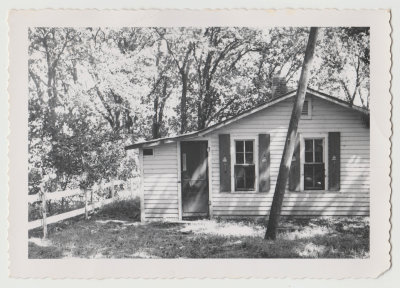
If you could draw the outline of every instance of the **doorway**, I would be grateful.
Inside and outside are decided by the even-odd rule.
[[[208,141],[185,141],[181,143],[181,168],[182,202],[182,218],[207,218],[209,215],[209,194],[208,171]]]

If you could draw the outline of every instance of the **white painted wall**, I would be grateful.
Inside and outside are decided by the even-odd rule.
[[[215,216],[263,216],[268,214],[271,205],[288,125],[293,105],[293,99],[288,99],[230,125],[215,131],[210,135],[212,151],[212,167],[213,211]],[[302,135],[333,132],[341,132],[341,189],[337,192],[324,191],[314,192],[294,192],[286,191],[282,212],[283,215],[369,215],[369,129],[363,125],[359,114],[349,109],[313,96],[312,103],[312,119],[301,119],[299,126],[299,131]],[[271,162],[270,166],[271,188],[268,193],[251,192],[241,193],[234,192],[224,193],[219,193],[219,165],[218,134],[229,133],[234,139],[254,137],[256,141],[259,133],[269,133],[271,137]]]
[[[294,99],[288,99],[236,122],[214,131],[206,137],[211,148],[210,157],[211,190],[210,195],[213,216],[227,217],[234,216],[264,216],[268,214],[271,205],[288,125]],[[341,132],[341,189],[337,192],[324,191],[312,192],[286,192],[281,215],[369,215],[369,163],[370,159],[369,138],[369,130],[362,123],[360,114],[349,109],[316,97],[312,97],[312,119],[300,119],[299,131],[302,135],[320,133]],[[238,193],[234,191],[230,193],[219,193],[219,167],[218,134],[230,134],[232,138],[242,139],[254,138],[257,146],[259,133],[270,133],[271,162],[270,166],[271,188],[268,193],[259,193],[258,191]],[[143,158],[143,185],[145,212],[145,220],[164,218],[179,219],[178,206],[178,153],[176,143],[153,147],[155,156],[148,156]]]
[[[143,156],[143,185],[145,220],[155,220],[161,218],[178,219],[178,184],[178,170],[177,147],[176,143],[163,145],[152,147],[154,150],[154,156]]]

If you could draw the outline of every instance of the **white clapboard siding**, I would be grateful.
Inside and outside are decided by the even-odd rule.
[[[360,211],[352,209],[348,210],[340,210],[330,211],[322,209],[318,210],[311,210],[300,210],[286,211],[282,210],[281,213],[282,216],[369,216],[369,211],[364,210]],[[239,217],[261,217],[269,215],[269,211],[262,212],[254,211],[246,211],[236,210],[234,211],[215,211],[214,214],[217,217],[228,217],[232,216]]]
[[[144,202],[145,220],[170,219],[178,219],[178,182],[177,175],[178,164],[176,143],[154,147],[154,156],[144,156],[143,159],[143,185]]]
[[[212,192],[213,211],[215,216],[263,216],[268,215],[275,187],[281,159],[293,102],[289,99],[213,132],[210,136],[212,151]],[[312,119],[301,119],[299,127],[299,133],[318,133],[341,132],[341,174],[340,191],[333,193],[328,191],[319,193],[291,192],[286,192],[281,215],[318,215],[325,216],[336,215],[340,216],[353,215],[369,215],[369,184],[370,144],[369,129],[363,125],[359,114],[351,110],[313,96],[312,103]],[[256,138],[259,133],[269,133],[271,138],[270,148],[271,158],[270,169],[271,185],[269,193],[219,193],[219,166],[218,135],[222,133],[237,137],[245,137],[252,136]]]
[[[155,198],[157,199],[152,198],[150,199],[145,199],[145,203],[151,204],[155,203],[155,204],[159,203],[162,204],[166,203],[164,204],[178,204],[178,201],[174,199],[164,198],[166,199],[161,199]]]
[[[268,215],[272,201],[293,103],[293,99],[289,99],[214,131],[208,135],[211,159],[211,190],[213,215],[219,217],[229,217],[264,216]],[[314,215],[327,216],[369,215],[370,199],[369,195],[370,167],[370,145],[369,129],[362,124],[360,114],[349,109],[313,96],[312,103],[312,119],[301,119],[299,127],[299,133],[318,133],[341,132],[341,154],[340,191],[286,192],[282,207],[282,215],[310,216]],[[270,168],[271,185],[268,193],[251,192],[247,193],[219,193],[219,151],[218,134],[231,134],[231,137],[256,137],[261,133],[270,133],[270,155],[271,159]],[[179,219],[178,180],[178,160],[176,143],[154,146],[154,156],[143,157],[143,172],[144,208],[146,220],[173,219]]]

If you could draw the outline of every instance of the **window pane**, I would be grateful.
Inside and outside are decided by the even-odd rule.
[[[313,140],[305,140],[305,151],[313,151]]]
[[[324,164],[315,164],[314,167],[314,187],[317,189],[324,189]]]
[[[245,187],[245,171],[244,166],[236,165],[235,166],[235,185],[236,189],[244,189]]]
[[[235,177],[238,178],[244,178],[245,176],[245,171],[244,166],[239,165],[235,165]]]
[[[301,114],[304,115],[308,115],[308,109],[309,111],[308,107],[309,108],[308,104],[308,100],[306,101],[304,101],[302,112]]]
[[[146,156],[152,156],[153,154],[153,149],[143,149],[143,155]]]
[[[304,167],[304,189],[308,189],[321,190],[325,189],[325,177],[324,164],[305,164]]]
[[[323,162],[323,149],[322,140],[320,139],[316,139],[315,142],[315,161],[313,162]]]
[[[313,152],[305,152],[305,162],[313,162]]]
[[[236,189],[245,189],[244,178],[236,178]]]
[[[255,165],[244,166],[240,165],[235,165],[235,189],[240,190],[249,190],[254,189],[255,181]]]
[[[315,152],[315,162],[318,163],[322,163],[323,161],[323,156],[322,151],[320,152]]]
[[[312,189],[313,187],[313,166],[310,164],[306,165],[304,165],[304,189]]]
[[[245,180],[246,187],[244,188],[248,189],[252,189],[254,188],[255,176],[255,166],[253,165],[251,166],[246,166],[245,169],[245,173],[246,181]]]
[[[245,151],[248,152],[253,152],[253,141],[245,141]]]
[[[246,158],[245,160],[246,164],[251,164],[255,163],[253,161],[253,153],[246,153]]]
[[[244,152],[244,141],[236,141],[236,152]]]
[[[239,164],[244,164],[244,153],[236,153],[236,163]]]

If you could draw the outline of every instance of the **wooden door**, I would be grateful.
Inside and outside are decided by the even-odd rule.
[[[181,142],[181,174],[182,196],[182,216],[187,218],[188,217],[208,217],[209,213],[209,196],[208,173],[208,154],[207,149],[208,145],[208,141],[187,141],[185,142]]]

